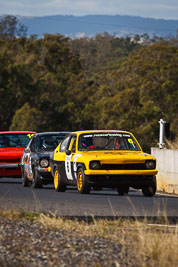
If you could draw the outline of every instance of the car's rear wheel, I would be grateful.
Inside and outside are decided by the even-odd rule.
[[[32,185],[33,188],[42,188],[43,184],[43,183],[38,172],[35,168],[33,168],[33,172]]]
[[[118,186],[117,189],[118,195],[119,195],[123,196],[128,195],[129,190],[129,186]]]
[[[145,186],[142,188],[142,192],[144,196],[149,197],[153,197],[155,195],[157,188],[156,178],[154,175],[153,179],[152,184],[147,186]]]
[[[59,171],[57,170],[59,169],[55,169],[54,174],[54,187],[57,193],[58,192],[65,192],[66,190],[66,185],[62,182],[62,178]]]
[[[82,194],[89,194],[90,192],[91,187],[88,182],[87,179],[87,177],[84,172],[83,168],[79,168],[77,172],[77,187],[78,191]]]
[[[22,184],[24,187],[28,187],[31,186],[31,183],[27,177],[25,170],[23,168],[22,173]]]

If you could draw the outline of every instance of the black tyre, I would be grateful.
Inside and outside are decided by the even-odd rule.
[[[142,188],[142,192],[144,196],[149,197],[153,197],[155,195],[157,188],[156,177],[153,177],[153,181],[151,185],[145,186]]]
[[[27,177],[25,170],[23,168],[22,173],[22,184],[24,187],[28,187],[31,186],[31,182],[30,181]]]
[[[129,190],[129,186],[118,186],[117,189],[118,195],[119,195],[123,196],[128,195]]]
[[[77,187],[78,191],[82,194],[88,194],[90,193],[91,187],[88,182],[87,179],[87,177],[84,172],[83,168],[79,168],[77,172]]]
[[[54,172],[54,187],[57,193],[58,192],[65,192],[66,190],[66,185],[62,182],[62,178],[59,171],[57,170],[59,169],[55,169]]]
[[[38,172],[35,168],[33,168],[33,172],[32,187],[35,188],[42,188],[43,184],[43,183]]]

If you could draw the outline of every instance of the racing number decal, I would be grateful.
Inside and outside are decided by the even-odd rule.
[[[35,134],[27,134],[27,135],[31,140],[31,137]]]
[[[130,138],[129,137],[128,142],[133,146],[131,147],[135,148],[135,145],[132,139]]]
[[[67,179],[72,180],[73,180],[71,166],[71,159],[72,155],[67,155],[65,161],[65,170],[67,178]]]
[[[31,159],[31,155],[29,155],[29,160],[28,164],[29,176],[32,176],[32,170]]]
[[[24,159],[25,166],[26,165],[28,165],[29,159],[29,154],[27,154]]]
[[[77,179],[77,158],[82,156],[80,155],[82,154],[75,154],[73,162],[74,178]]]
[[[24,164],[25,170],[27,174],[28,177],[30,178],[32,175],[32,170],[31,161],[31,157],[30,153],[27,153],[25,156],[24,160]]]

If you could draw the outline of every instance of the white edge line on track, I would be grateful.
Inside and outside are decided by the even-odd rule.
[[[161,195],[166,196],[170,197],[169,196],[173,197],[178,198],[178,195],[166,193],[158,192],[157,191],[156,195]]]

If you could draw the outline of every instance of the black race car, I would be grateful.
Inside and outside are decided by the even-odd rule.
[[[53,182],[53,178],[51,174],[48,170],[48,169],[50,158],[54,150],[63,139],[68,133],[69,132],[42,132],[44,133],[39,133],[34,135],[31,139],[24,151],[22,157],[21,165],[22,175],[22,183],[24,187],[27,187],[32,185],[32,187],[37,188],[41,188],[42,186]]]

